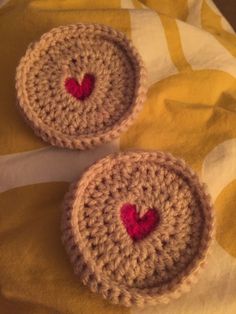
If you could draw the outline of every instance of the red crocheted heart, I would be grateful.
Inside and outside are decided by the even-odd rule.
[[[155,209],[148,209],[148,211],[141,217],[140,218],[137,212],[136,207],[137,206],[127,203],[122,206],[120,211],[121,219],[128,233],[133,240],[140,240],[147,236],[155,227],[159,221],[159,217]]]
[[[78,81],[74,78],[67,78],[65,82],[65,87],[68,93],[69,93],[77,99],[79,100],[83,100],[89,96],[90,96],[94,87],[95,77],[91,74],[85,74],[85,75],[81,83],[79,85]]]

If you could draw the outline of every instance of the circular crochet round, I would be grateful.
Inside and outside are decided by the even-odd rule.
[[[176,298],[183,292],[188,290],[190,285],[195,279],[197,273],[204,263],[212,237],[213,223],[213,212],[210,198],[194,172],[181,160],[175,158],[171,155],[160,152],[128,152],[108,156],[95,164],[82,176],[81,180],[73,184],[66,197],[62,220],[63,242],[70,257],[75,272],[92,291],[101,293],[104,297],[114,303],[118,303],[128,306],[168,302],[170,298]]]
[[[124,34],[107,26],[95,24],[77,24],[55,28],[43,35],[38,42],[31,44],[19,64],[16,73],[16,84],[18,103],[20,110],[37,135],[54,145],[63,147],[85,149],[110,141],[115,138],[128,127],[141,107],[146,95],[146,71],[140,56],[130,41]]]

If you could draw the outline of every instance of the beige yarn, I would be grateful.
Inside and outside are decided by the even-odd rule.
[[[176,298],[183,292],[188,290],[196,275],[203,264],[211,241],[213,228],[213,212],[210,198],[194,172],[182,161],[162,152],[127,152],[111,155],[97,162],[82,176],[81,180],[72,185],[66,197],[62,220],[63,242],[69,255],[75,271],[85,285],[88,285],[93,292],[97,292],[113,303],[119,303],[126,306],[165,303],[171,298]],[[124,203],[135,204],[141,216],[150,208],[156,209],[160,217],[159,225],[145,238],[139,241],[132,240],[125,228],[120,218],[120,209]]]
[[[16,84],[18,104],[24,116],[38,135],[53,145],[71,148],[87,149],[105,142],[109,142],[116,137],[129,126],[136,115],[140,110],[146,94],[146,71],[140,56],[130,41],[124,34],[105,25],[93,24],[78,24],[74,25],[56,27],[42,36],[38,42],[30,45],[20,62],[16,74]],[[82,101],[77,99],[67,92],[65,88],[65,80],[69,77],[73,77],[80,83],[86,73],[92,74],[95,78],[95,85],[91,95]]]

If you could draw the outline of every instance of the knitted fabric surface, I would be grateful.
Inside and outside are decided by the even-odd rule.
[[[138,53],[126,36],[122,33],[107,26],[95,24],[77,24],[55,28],[43,35],[38,42],[31,44],[19,64],[16,75],[16,87],[19,107],[24,116],[39,136],[54,145],[63,147],[85,149],[110,141],[115,138],[128,127],[141,107],[146,95],[146,71]]]
[[[160,152],[128,152],[111,155],[102,159],[92,166],[84,174],[80,180],[72,185],[65,199],[62,222],[63,242],[70,257],[75,272],[92,291],[101,293],[103,297],[114,303],[119,303],[128,306],[168,302],[170,298],[175,298],[188,289],[205,260],[212,237],[213,223],[213,211],[209,195],[205,191],[205,186],[201,184],[195,173],[181,160],[175,158],[171,155]]]

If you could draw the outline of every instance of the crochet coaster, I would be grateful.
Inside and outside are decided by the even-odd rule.
[[[16,84],[18,105],[23,115],[37,134],[44,140],[54,145],[63,147],[85,149],[110,141],[115,138],[128,127],[141,107],[146,95],[146,71],[140,56],[129,39],[122,33],[107,26],[95,24],[77,24],[55,28],[42,36],[38,42],[31,44],[22,58],[17,68],[16,77]]]
[[[177,298],[182,292],[187,291],[203,264],[211,241],[213,228],[213,211],[209,195],[205,192],[205,188],[199,181],[198,176],[182,161],[162,152],[127,152],[108,156],[92,166],[85,172],[80,181],[72,185],[66,197],[62,221],[63,242],[70,257],[75,272],[81,279],[84,284],[89,286],[92,291],[100,293],[105,298],[116,304],[118,303],[128,306],[135,305],[142,306],[146,304],[166,303],[172,298]]]

